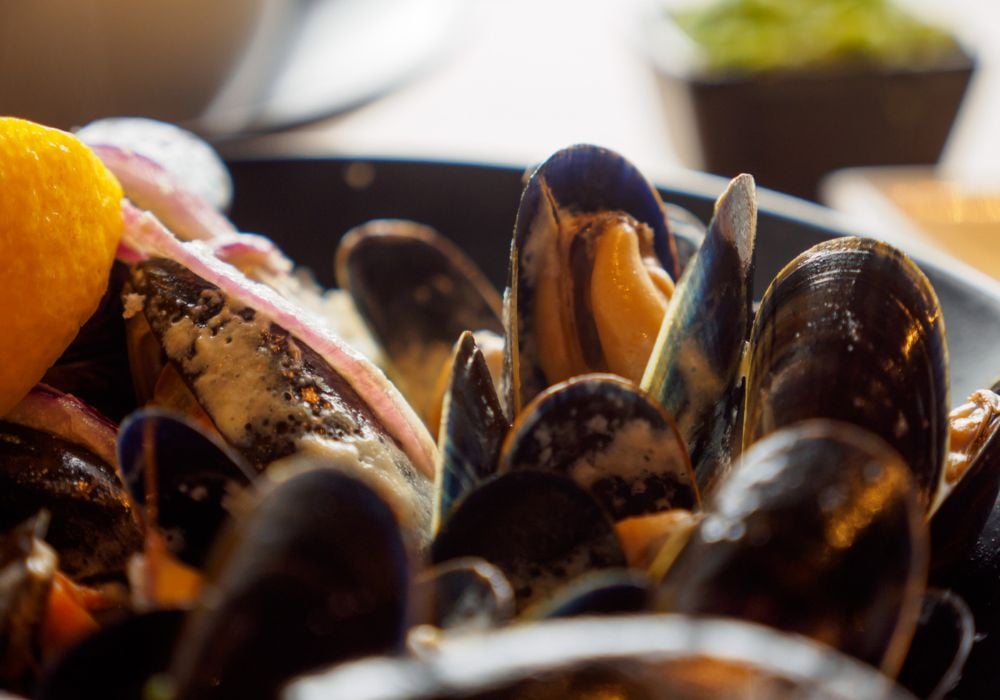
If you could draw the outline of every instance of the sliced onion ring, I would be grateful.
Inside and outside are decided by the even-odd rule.
[[[204,198],[180,184],[169,171],[156,162],[133,151],[106,144],[94,144],[91,148],[120,182],[126,195],[136,206],[152,211],[172,231],[179,237],[186,240],[208,240],[237,234],[237,229]]]

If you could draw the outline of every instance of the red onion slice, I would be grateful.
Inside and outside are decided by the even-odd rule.
[[[93,150],[120,182],[126,195],[136,206],[153,212],[172,231],[180,238],[187,240],[223,238],[237,233],[236,228],[201,196],[178,183],[171,173],[158,163],[133,151],[106,144],[97,144],[90,146]]]
[[[172,173],[155,161],[134,151],[112,145],[98,143],[91,146],[94,151],[119,180],[129,201],[138,208],[150,211],[181,240],[210,240],[218,257],[245,270],[255,269],[263,276],[278,276],[290,274],[295,266],[270,239],[254,234],[240,232],[203,197],[180,184]],[[131,265],[139,259],[126,243],[118,247],[117,258]]]
[[[125,204],[123,210],[125,225],[123,241],[127,247],[148,257],[162,256],[182,264],[195,274],[221,289],[226,294],[265,315],[315,351],[365,399],[374,414],[418,469],[433,479],[436,448],[429,432],[396,388],[380,370],[337,338],[322,319],[294,305],[269,287],[249,279],[234,267],[218,259],[209,245],[202,241],[181,242],[151,214]]]
[[[116,252],[116,259],[128,265],[132,265],[149,257],[130,245],[124,240],[120,240]],[[127,206],[127,202],[123,202],[123,210]]]
[[[212,240],[208,242],[217,258],[234,266],[248,274],[248,269],[263,275],[287,275],[292,273],[294,266],[292,262],[271,239],[260,235],[248,233],[239,233],[234,235]]]
[[[45,384],[38,384],[4,417],[6,421],[49,433],[86,448],[118,471],[116,455],[116,425],[93,408],[74,396],[62,392]]]
[[[233,184],[226,165],[212,146],[199,136],[174,124],[142,117],[108,117],[91,122],[75,132],[76,136],[90,146],[102,145],[113,146],[138,153],[157,163],[173,175],[174,180],[184,183],[186,189],[194,191],[220,212],[228,208],[232,200]]]

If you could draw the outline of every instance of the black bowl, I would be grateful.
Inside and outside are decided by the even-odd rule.
[[[506,167],[434,162],[339,159],[275,159],[231,162],[236,194],[232,215],[240,229],[262,233],[275,239],[293,259],[311,268],[323,284],[333,285],[333,258],[338,239],[350,228],[374,218],[410,218],[435,227],[464,248],[500,288],[505,282],[510,242],[521,192],[523,170]],[[988,387],[1000,373],[1000,285],[975,282],[937,262],[918,260],[939,295],[947,327],[951,364],[952,404],[957,404],[975,389]],[[864,235],[866,231],[849,229],[831,210],[797,199],[762,189],[760,200],[755,291],[758,298],[781,267],[803,250],[819,242],[841,235]],[[725,179],[696,173],[680,174],[659,183],[664,200],[686,208],[705,221],[710,217],[715,199],[725,187]]]
[[[815,200],[819,182],[825,174],[846,167],[937,163],[972,77],[974,62],[962,53],[949,61],[921,67],[903,68],[851,68],[838,70],[773,72],[756,75],[711,76],[658,71],[658,84],[674,131],[686,128],[678,120],[690,120],[700,146],[700,166],[709,172],[732,176],[744,172],[754,172],[763,185]]]

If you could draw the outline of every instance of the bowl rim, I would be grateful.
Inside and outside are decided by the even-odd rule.
[[[228,166],[263,164],[328,163],[332,165],[348,166],[354,163],[370,165],[377,169],[379,165],[469,169],[482,169],[524,174],[529,173],[541,162],[523,165],[487,160],[477,161],[439,157],[416,157],[354,152],[301,154],[275,153],[239,155],[225,159]],[[756,189],[759,212],[827,232],[832,236],[858,236],[883,240],[884,235],[863,221],[815,202],[758,185]],[[915,260],[923,270],[932,270],[962,286],[981,293],[1000,309],[1000,281],[957,259],[944,255],[931,258],[928,250],[900,239],[888,242]],[[669,191],[714,201],[726,188],[732,178],[680,166],[651,166],[644,164],[640,169],[662,196]]]

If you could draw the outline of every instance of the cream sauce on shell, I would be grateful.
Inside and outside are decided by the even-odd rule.
[[[175,364],[222,436],[261,470],[271,461],[300,452],[336,451],[340,465],[348,452],[360,478],[380,482],[379,492],[391,503],[404,526],[425,533],[429,527],[431,504],[430,482],[414,466],[347,384],[313,352],[261,313],[227,300],[219,290],[211,287],[192,292],[189,287],[185,299],[165,300],[147,291],[146,316],[160,337],[166,355]],[[140,271],[138,285],[143,286]]]

